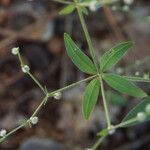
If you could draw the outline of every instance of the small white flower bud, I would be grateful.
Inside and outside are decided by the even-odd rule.
[[[17,48],[12,48],[11,52],[12,52],[13,55],[17,55],[19,51],[19,47],[15,47]]]
[[[34,116],[36,117],[31,117],[30,120],[33,125],[37,124],[39,120],[38,121],[38,117]]]
[[[141,74],[138,72],[139,71],[135,72],[135,76],[139,76]]]
[[[58,100],[61,99],[62,95],[62,93],[60,92],[58,92],[54,94],[54,98]]]
[[[150,104],[148,104],[145,108],[145,112],[148,114],[150,114]]]
[[[96,11],[97,9],[96,4],[98,3],[95,1],[91,1],[89,5],[89,9],[92,11]]]
[[[7,134],[7,131],[4,129],[3,128],[0,132],[0,136],[3,137]]]
[[[30,71],[30,69],[28,65],[24,65],[22,68],[23,73],[26,73]]]
[[[108,130],[110,131],[108,131],[109,135],[113,135],[115,133],[116,129],[112,124],[111,126]]]
[[[137,113],[137,118],[139,122],[143,122],[146,118],[146,116],[144,112],[141,112]]]

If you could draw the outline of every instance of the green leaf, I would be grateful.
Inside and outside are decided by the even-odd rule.
[[[62,15],[66,15],[70,14],[75,10],[75,6],[73,5],[69,5],[67,6],[60,11],[59,14]]]
[[[70,36],[66,33],[64,35],[65,46],[68,54],[74,64],[82,71],[89,74],[96,74],[97,72],[95,67],[91,60],[89,59],[87,55],[85,55],[73,41]]]
[[[100,87],[100,81],[97,79],[93,79],[88,85],[85,90],[84,94],[83,103],[83,113],[85,118],[87,119],[91,116],[90,115],[94,108],[96,104],[98,98]]]
[[[137,114],[140,112],[145,112],[146,116],[145,121],[150,121],[150,114],[147,114],[145,111],[146,106],[149,104],[150,104],[150,97],[149,97],[144,100],[139,104],[132,109],[126,116],[122,121],[122,123],[126,122],[132,119],[136,118]],[[127,127],[135,125],[141,123],[141,122],[135,120],[134,122],[128,122],[130,123],[123,125],[125,126],[120,126],[123,127]]]
[[[88,15],[88,9],[85,7],[80,7],[81,11],[86,15]]]
[[[127,100],[122,97],[121,95],[116,92],[109,91],[107,92],[106,93],[106,99],[112,103],[114,105],[125,106],[127,104]]]
[[[109,134],[109,130],[108,129],[104,129],[98,133],[96,134],[99,136],[105,137]]]
[[[122,77],[117,75],[111,74],[104,74],[104,78],[103,76],[104,79],[107,83],[109,85],[116,90],[120,92],[125,93],[131,96],[138,97],[142,98],[147,97],[147,94],[141,89],[129,81]]]
[[[104,54],[101,59],[100,62],[100,67],[101,71],[105,71],[107,70],[117,63],[123,56],[127,51],[127,50],[133,46],[133,43],[131,41],[127,42],[121,43],[117,45],[107,52],[105,53]]]

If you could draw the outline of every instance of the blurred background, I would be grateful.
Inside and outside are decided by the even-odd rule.
[[[0,129],[4,129],[10,131],[19,125],[24,119],[29,118],[40,103],[43,96],[40,90],[30,77],[22,73],[18,59],[11,54],[11,48],[20,46],[21,54],[25,62],[29,65],[34,76],[38,78],[41,83],[47,87],[50,92],[85,78],[87,75],[80,72],[71,62],[66,53],[63,40],[63,33],[68,32],[88,56],[88,49],[77,13],[73,13],[67,16],[61,16],[57,13],[65,6],[63,4],[59,4],[50,0],[0,0]],[[106,124],[104,111],[101,96],[99,96],[99,100],[95,109],[90,119],[87,122],[82,115],[82,96],[86,83],[70,89],[64,92],[60,100],[50,99],[45,107],[39,112],[39,123],[32,128],[27,127],[21,129],[14,134],[6,141],[0,145],[0,150],[83,150],[93,145],[97,138],[96,133],[105,128]],[[150,60],[150,0],[135,0],[130,5],[121,0],[108,6],[99,7],[94,11],[89,10],[89,15],[85,17],[92,40],[94,44],[96,55],[99,58],[104,52],[108,50],[117,43],[130,40],[134,41],[135,45],[124,58],[111,72],[116,72],[125,75],[137,75],[142,77],[149,78]],[[150,123],[148,122],[126,129],[119,129],[105,140],[101,146],[101,150],[150,150]],[[106,94],[110,104],[111,119],[114,125],[119,123],[125,115],[135,104],[139,103],[140,99],[135,98],[120,94],[112,90],[106,86]],[[150,84],[140,82],[139,86],[150,94]]]

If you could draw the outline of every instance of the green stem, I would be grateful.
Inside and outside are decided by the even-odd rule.
[[[4,141],[11,135],[17,131],[25,126],[27,126],[25,125],[29,122],[27,120],[26,122],[22,124],[8,133],[2,138],[0,139],[0,143],[2,143]]]
[[[100,137],[96,142],[91,149],[92,150],[96,150],[103,141],[105,138],[106,137]]]
[[[75,4],[77,8],[78,13],[82,27],[83,30],[87,41],[90,53],[91,56],[95,66],[97,70],[98,73],[99,71],[98,66],[96,61],[96,57],[94,51],[94,50],[90,36],[88,30],[84,19],[83,14],[80,10],[80,5],[79,5],[77,0],[74,0]]]
[[[29,72],[26,73],[33,79],[33,80],[38,86],[45,95],[46,93],[46,92],[44,88],[36,78]],[[23,67],[24,65],[24,63],[21,57],[20,52],[18,52],[18,57],[20,62],[20,66]]]
[[[81,83],[92,79],[96,77],[98,77],[98,75],[95,75],[91,76],[85,79],[79,81],[75,83],[69,85],[63,88],[57,90],[53,92],[49,93],[49,96],[53,96],[55,93],[60,92],[61,92],[68,89],[78,85],[78,84],[82,84]]]
[[[109,114],[107,101],[105,95],[104,87],[103,82],[102,76],[101,75],[99,76],[100,78],[101,90],[102,96],[104,107],[106,117],[107,123],[107,128],[110,129],[111,128],[110,115]]]
[[[33,79],[33,80],[38,86],[45,95],[46,93],[46,92],[44,88],[36,78],[29,72],[26,73]]]
[[[0,143],[4,141],[4,140],[15,132],[22,128],[23,127],[25,127],[29,122],[30,124],[30,118],[35,116],[36,116],[39,111],[44,105],[46,101],[47,101],[49,97],[54,95],[55,93],[60,92],[61,92],[67,89],[75,86],[82,83],[83,82],[90,80],[96,77],[98,77],[98,75],[95,75],[91,76],[87,78],[72,84],[67,86],[67,87],[62,88],[57,90],[50,93],[47,93],[43,100],[42,101],[39,105],[38,107],[34,112],[31,117],[24,123],[11,131],[5,135],[6,136],[0,139]]]

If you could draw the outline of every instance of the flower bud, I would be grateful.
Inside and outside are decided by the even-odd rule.
[[[143,122],[146,118],[146,116],[144,112],[141,112],[137,113],[137,119],[139,122]]]
[[[111,126],[108,130],[110,131],[108,131],[109,135],[113,135],[115,133],[116,129],[112,124]]]
[[[3,137],[7,134],[7,131],[4,129],[3,128],[0,132],[0,136]]]
[[[11,52],[12,52],[13,55],[17,55],[19,52],[19,47],[15,47],[17,48],[12,48]]]
[[[37,124],[39,120],[38,121],[38,117],[34,116],[36,117],[31,117],[30,120],[33,125]]]
[[[95,1],[91,1],[89,7],[90,10],[92,11],[96,11],[97,9],[96,4],[98,3]]]
[[[141,74],[138,72],[139,71],[135,72],[135,76],[139,76]]]
[[[28,65],[24,65],[22,68],[23,73],[26,73],[30,71],[30,69]]]
[[[62,95],[62,93],[60,92],[58,92],[54,94],[54,98],[58,100],[61,99]]]

